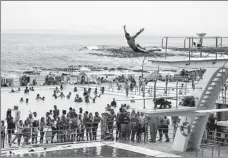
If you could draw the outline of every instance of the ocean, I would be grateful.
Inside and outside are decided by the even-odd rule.
[[[94,52],[91,50],[84,50],[80,51],[80,48],[100,45],[103,46],[110,46],[114,48],[123,47],[128,47],[124,36],[112,35],[75,35],[37,34],[1,34],[1,68],[2,72],[17,69],[23,69],[35,67],[66,67],[70,65],[85,64],[106,65],[120,65],[125,62],[122,59],[119,63],[115,58],[103,57],[88,54]],[[161,43],[161,37],[149,37],[143,36],[138,38],[138,42],[143,46],[156,46],[160,47]]]
[[[1,72],[8,72],[13,70],[24,69],[35,67],[55,68],[58,67],[67,67],[71,65],[75,65],[82,64],[98,66],[115,67],[119,66],[123,67],[136,66],[141,66],[143,59],[143,55],[135,57],[125,57],[121,58],[118,56],[110,56],[102,55],[98,56],[96,55],[97,51],[88,49],[80,49],[86,47],[91,47],[102,46],[102,48],[110,47],[117,49],[121,53],[122,50],[118,48],[125,47],[129,49],[124,35],[85,35],[43,34],[18,34],[3,33],[1,36]],[[139,43],[143,47],[161,47],[162,37],[146,36],[143,34],[136,39],[136,43]],[[169,46],[183,47],[184,43],[183,39],[173,39],[169,41]],[[213,41],[210,41],[209,44],[213,46]],[[147,65],[146,61],[144,65]]]

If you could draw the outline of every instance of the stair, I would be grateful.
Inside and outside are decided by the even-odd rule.
[[[217,99],[221,89],[221,87],[226,81],[228,77],[228,68],[222,68],[224,67],[218,69],[212,68],[214,69],[207,69],[207,70],[204,75],[202,80],[199,83],[199,85],[204,88],[201,90],[197,90],[197,89],[192,92],[192,94],[195,98],[200,96],[200,98],[196,101],[196,105],[197,109],[205,110],[208,109],[213,109],[214,104]],[[200,145],[208,119],[210,114],[208,112],[208,114],[201,116],[196,116],[192,118],[191,131],[189,137],[187,148],[190,149],[196,149],[198,145]]]

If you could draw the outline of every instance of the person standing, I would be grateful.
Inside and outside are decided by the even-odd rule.
[[[164,135],[165,133],[166,141],[164,142],[169,142],[170,141],[169,138],[168,134],[170,121],[167,117],[168,116],[164,116],[163,130]]]
[[[164,118],[162,117],[158,117],[159,124],[158,125],[159,136],[159,140],[157,141],[162,141],[163,134],[163,130]]]
[[[5,138],[5,131],[6,127],[5,126],[5,122],[3,121],[1,121],[1,148],[4,148]]]
[[[149,116],[148,118],[148,122],[150,129],[150,135],[151,137],[150,142],[156,142],[157,131],[159,126],[159,118],[155,116]]]
[[[13,120],[13,117],[11,117],[7,125],[7,128],[8,140],[9,145],[11,148],[12,142],[11,143],[12,136],[14,133],[15,128],[15,124]]]

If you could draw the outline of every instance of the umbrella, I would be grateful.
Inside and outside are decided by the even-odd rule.
[[[87,72],[92,71],[90,69],[85,67],[82,67],[78,70],[81,72]]]
[[[14,74],[9,74],[9,75],[4,78],[10,79],[17,78],[18,78],[18,76]]]

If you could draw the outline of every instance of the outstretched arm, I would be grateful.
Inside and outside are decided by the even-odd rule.
[[[135,38],[144,31],[144,27],[143,29],[140,29],[140,31],[136,33],[133,37],[134,38]]]
[[[127,33],[126,29],[126,25],[124,25],[124,29],[125,35]]]

